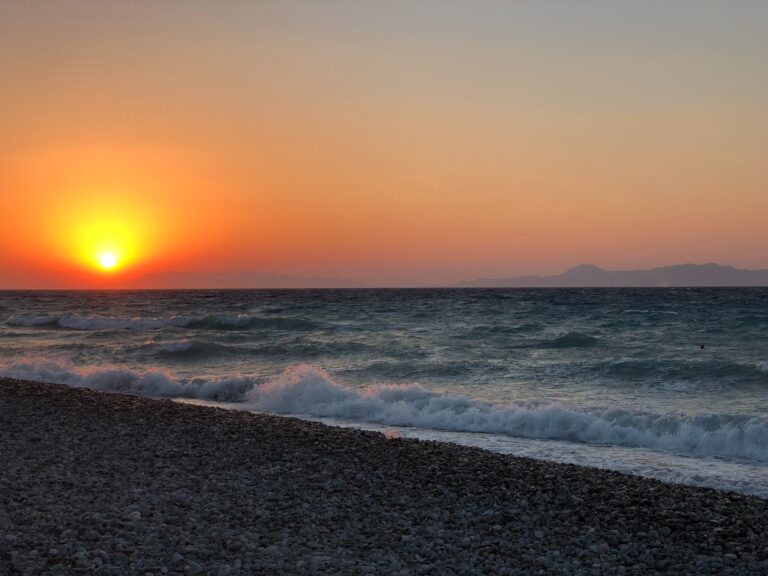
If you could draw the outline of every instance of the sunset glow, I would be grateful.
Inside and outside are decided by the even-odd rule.
[[[536,2],[342,2],[173,3],[166,10],[149,3],[30,2],[4,5],[1,16],[0,63],[7,86],[0,94],[0,215],[0,287],[147,286],[152,275],[244,270],[296,276],[345,278],[376,286],[444,283],[474,278],[556,273],[583,261],[614,269],[714,261],[746,268],[768,267],[765,163],[768,39],[768,3],[740,3],[738,11],[687,0],[664,9],[664,26],[658,27],[658,7],[644,3],[558,3],[549,8]],[[119,261],[106,275],[99,259],[107,251]]]
[[[119,263],[123,264],[140,258],[141,252],[137,244],[133,227],[118,220],[112,221],[106,220],[87,225],[72,234],[73,239],[77,244],[74,249],[81,259],[89,263],[95,263],[98,267],[110,270],[115,268]]]

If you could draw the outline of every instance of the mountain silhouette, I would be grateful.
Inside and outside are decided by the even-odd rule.
[[[580,264],[560,274],[549,276],[522,276],[506,278],[484,278],[460,282],[454,285],[458,287],[721,287],[768,286],[768,270],[750,270],[721,265],[715,263],[699,264],[688,263],[642,270],[607,270],[591,264]]]

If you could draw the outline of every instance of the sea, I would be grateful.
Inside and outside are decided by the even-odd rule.
[[[114,392],[168,398],[265,413],[281,414],[403,436],[458,443],[510,454],[618,471],[673,482],[768,497],[768,288],[691,289],[422,289],[119,291],[0,291],[0,375]]]

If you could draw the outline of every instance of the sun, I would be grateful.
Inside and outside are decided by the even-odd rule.
[[[99,255],[98,261],[101,267],[108,270],[113,269],[118,263],[118,259],[115,253],[111,252],[104,252]]]

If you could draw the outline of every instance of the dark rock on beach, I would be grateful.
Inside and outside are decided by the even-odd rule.
[[[672,485],[611,472],[513,457],[461,446],[387,437],[379,433],[331,427],[301,420],[5,379],[0,380],[0,574],[221,574],[639,574],[768,574],[768,500],[705,489]]]

